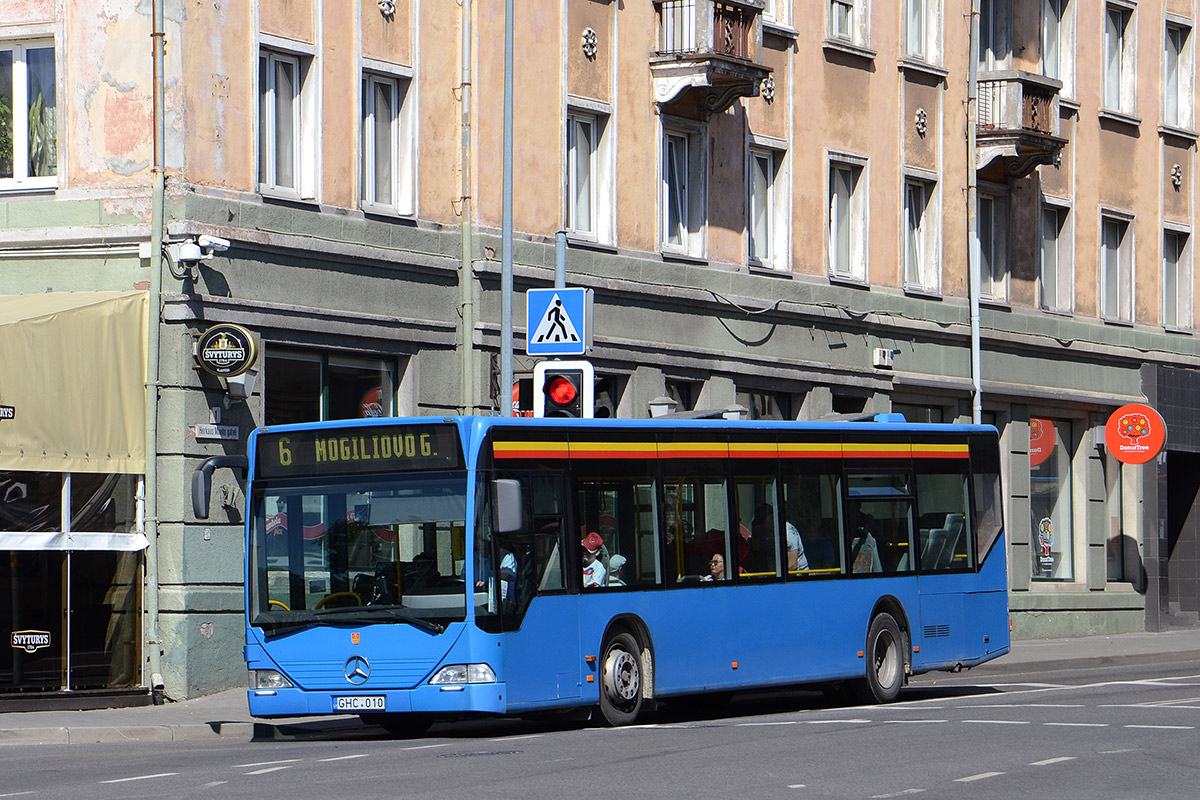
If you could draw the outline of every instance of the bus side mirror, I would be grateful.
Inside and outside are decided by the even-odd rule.
[[[208,519],[209,513],[211,486],[211,476],[214,469],[221,467],[228,467],[241,470],[243,479],[248,469],[248,460],[246,455],[223,455],[212,457],[203,462],[193,473],[192,482],[192,502],[194,515],[198,519]]]
[[[518,532],[524,528],[523,515],[523,503],[522,490],[520,481],[513,479],[497,479],[492,481],[493,503],[493,531],[500,534]]]

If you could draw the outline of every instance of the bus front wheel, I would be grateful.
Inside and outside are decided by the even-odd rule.
[[[601,713],[607,724],[614,727],[631,724],[638,717],[642,704],[642,669],[638,641],[629,633],[619,633],[608,639],[602,650],[602,671],[599,697]]]
[[[897,698],[904,681],[904,666],[905,662],[902,644],[904,640],[895,619],[889,613],[880,613],[873,619],[868,631],[865,654],[867,660],[865,686],[868,698],[880,703],[892,702]]]

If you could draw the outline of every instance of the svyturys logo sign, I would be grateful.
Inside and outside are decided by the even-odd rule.
[[[7,420],[11,420],[15,419],[15,406],[0,404],[0,421]]]
[[[219,324],[211,327],[202,334],[197,344],[196,357],[200,367],[207,372],[218,377],[235,377],[244,373],[252,367],[257,357],[257,350],[254,338],[250,331],[241,326],[232,324]]]
[[[1111,414],[1105,428],[1105,441],[1108,449],[1116,459],[1124,463],[1133,464],[1145,463],[1156,457],[1165,443],[1166,427],[1160,415],[1150,406],[1142,404],[1129,404],[1119,408]]]
[[[50,646],[51,642],[50,632],[45,631],[31,630],[11,631],[11,646],[16,649],[21,649],[28,653],[33,653],[39,650]]]

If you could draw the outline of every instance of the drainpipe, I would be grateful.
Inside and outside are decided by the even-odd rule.
[[[980,322],[979,294],[980,288],[980,244],[978,239],[977,218],[978,200],[976,166],[976,124],[978,93],[978,61],[980,0],[972,0],[971,7],[967,115],[967,169],[968,187],[967,210],[969,257],[969,297],[971,336],[972,422],[979,425],[982,420]]]
[[[502,230],[501,323],[501,401],[502,417],[513,417],[513,410],[510,395],[514,380],[513,359],[513,199],[513,45],[514,29],[513,14],[514,0],[505,0],[505,30],[503,130]]]
[[[462,218],[461,229],[462,260],[460,269],[461,339],[460,405],[464,414],[474,414],[476,403],[473,338],[474,318],[473,239],[472,216],[471,139],[472,33],[472,0],[462,0],[461,89],[461,205]]]
[[[144,638],[150,676],[150,686],[154,704],[163,704],[164,688],[160,660],[157,528],[157,413],[159,378],[159,327],[161,319],[161,275],[162,271],[165,193],[164,162],[164,57],[163,0],[154,0],[152,41],[153,59],[153,174],[149,303],[147,342],[146,405],[144,500],[144,531],[147,541],[144,593],[145,625]]]

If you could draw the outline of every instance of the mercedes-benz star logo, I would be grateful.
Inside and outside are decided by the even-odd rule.
[[[344,670],[344,674],[349,683],[356,685],[361,685],[366,682],[370,674],[370,666],[368,662],[364,657],[356,655],[349,658],[345,664]]]

